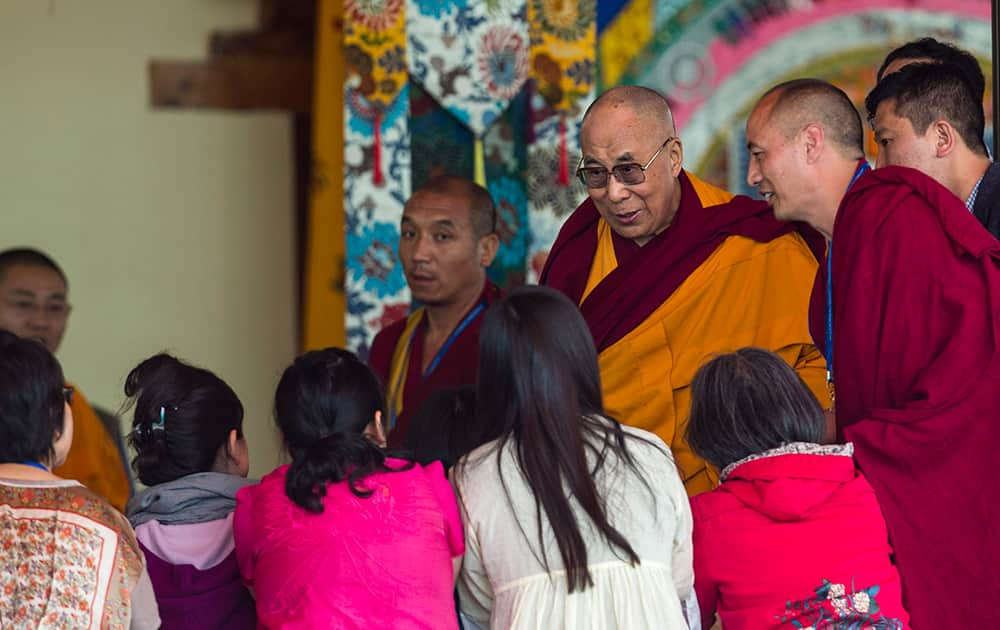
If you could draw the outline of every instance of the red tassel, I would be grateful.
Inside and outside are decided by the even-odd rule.
[[[558,184],[561,186],[568,186],[570,182],[569,173],[567,144],[566,133],[565,116],[561,115],[559,122],[560,145],[559,156],[559,165]]]
[[[381,112],[376,112],[373,121],[374,130],[373,169],[373,183],[377,186],[382,186],[384,182],[381,165],[382,158],[381,133],[382,116]]]

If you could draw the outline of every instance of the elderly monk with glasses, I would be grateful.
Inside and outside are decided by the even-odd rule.
[[[656,91],[636,86],[619,86],[604,93],[587,109],[579,135],[583,154],[576,174],[590,196],[566,221],[550,253],[541,280],[577,302],[597,345],[606,410],[620,422],[656,433],[670,445],[690,496],[716,487],[719,474],[691,451],[683,438],[690,406],[689,383],[700,365],[715,354],[755,345],[776,352],[793,367],[826,408],[830,404],[825,385],[826,364],[808,333],[808,305],[823,241],[807,227],[775,221],[766,203],[717,189],[682,169],[683,150],[666,99]]]

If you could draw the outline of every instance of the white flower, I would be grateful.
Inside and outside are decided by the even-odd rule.
[[[843,597],[845,595],[846,591],[844,584],[831,584],[829,588],[828,599],[832,600],[839,597]]]
[[[849,609],[848,600],[844,597],[832,598],[831,602],[837,613],[839,617],[845,616]]]
[[[867,592],[863,591],[853,594],[853,606],[856,611],[862,613],[868,613],[870,606],[870,598]]]

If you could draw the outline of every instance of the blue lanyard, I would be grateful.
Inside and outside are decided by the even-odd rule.
[[[37,461],[29,460],[20,462],[22,465],[26,465],[34,467],[40,469],[49,473],[49,469]]]
[[[440,363],[450,347],[458,337],[485,309],[485,302],[480,302],[476,307],[472,309],[462,321],[452,332],[439,350],[422,376],[425,379],[429,377]],[[390,418],[390,428],[394,428],[396,423],[395,402],[398,396],[402,395],[401,388],[402,382],[408,370],[408,364],[415,335],[415,331],[410,337],[402,362],[400,373],[393,388],[393,398],[389,406]]]
[[[465,318],[454,330],[439,350],[423,375],[423,379],[429,377],[438,365],[450,347],[457,338],[485,308],[484,303],[480,302]],[[412,346],[412,336],[410,342]]]
[[[832,240],[828,240],[827,265],[827,277],[826,292],[827,292],[825,337],[827,368],[827,384],[833,383],[833,307],[832,284]],[[865,161],[856,171],[849,184],[845,193],[850,190],[861,175],[870,170],[869,164]]]

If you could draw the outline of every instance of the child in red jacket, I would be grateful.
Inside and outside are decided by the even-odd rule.
[[[908,628],[908,616],[902,605],[900,579],[892,560],[886,525],[872,488],[854,465],[852,444],[821,445],[826,419],[818,402],[793,370],[778,355],[756,348],[746,348],[713,359],[699,370],[692,383],[692,404],[686,438],[694,452],[721,470],[721,485],[715,490],[692,498],[695,583],[704,628],[710,628],[717,610],[724,630],[779,628],[882,629],[899,630]]]

